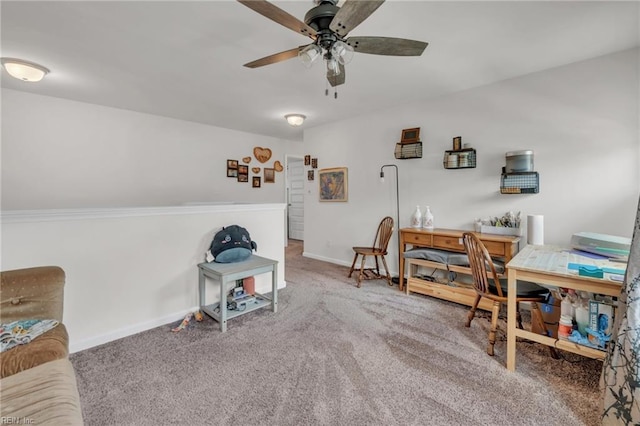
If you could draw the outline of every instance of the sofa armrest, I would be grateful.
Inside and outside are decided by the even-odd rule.
[[[62,323],[65,276],[65,272],[60,267],[54,266],[43,266],[24,269],[20,269],[0,272],[0,323],[4,324],[18,320],[27,319],[55,319]]]

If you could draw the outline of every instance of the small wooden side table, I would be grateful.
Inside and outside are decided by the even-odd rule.
[[[200,309],[219,323],[221,332],[226,332],[227,326],[227,320],[270,305],[273,312],[277,312],[277,261],[253,255],[248,259],[242,262],[228,263],[221,263],[211,262],[198,264],[199,272],[199,301]],[[270,297],[255,293],[255,303],[249,303],[243,311],[227,310],[227,283],[234,283],[238,280],[271,271],[272,281],[272,292]],[[220,284],[220,304],[206,305],[205,289],[206,278],[217,280]]]

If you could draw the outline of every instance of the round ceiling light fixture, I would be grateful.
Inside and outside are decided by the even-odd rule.
[[[8,74],[17,79],[27,82],[36,82],[41,81],[46,74],[50,72],[47,68],[35,63],[15,58],[1,58],[0,60],[3,67],[4,67]]]
[[[286,114],[285,117],[288,123],[292,126],[297,127],[303,124],[303,123],[306,118],[306,116],[301,114]]]

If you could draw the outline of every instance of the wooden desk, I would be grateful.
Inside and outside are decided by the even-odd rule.
[[[620,295],[622,283],[610,280],[610,274],[605,274],[604,279],[592,278],[578,275],[578,271],[570,271],[567,263],[574,263],[619,269],[625,269],[626,265],[622,263],[610,262],[606,260],[597,260],[574,253],[570,249],[556,246],[538,246],[528,245],[507,264],[508,278],[507,323],[507,368],[511,371],[515,371],[516,343],[516,337],[520,337],[540,343],[596,359],[601,359],[605,358],[605,352],[565,340],[560,340],[516,328],[516,293],[517,279],[530,281],[550,286],[568,288],[616,297]]]
[[[418,228],[400,228],[399,267],[399,289],[403,291],[404,285],[404,280],[405,264],[404,255],[407,245],[415,247],[424,247],[440,249],[464,253],[465,249],[462,240],[462,236],[464,232],[471,232],[463,230],[441,229],[437,228],[431,231]],[[474,233],[480,238],[492,257],[497,257],[503,259],[507,264],[518,251],[518,244],[521,237],[478,233]]]

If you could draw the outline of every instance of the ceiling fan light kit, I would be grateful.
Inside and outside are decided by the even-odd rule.
[[[326,79],[333,88],[346,82],[344,65],[350,62],[355,52],[389,56],[421,56],[429,43],[414,40],[385,37],[352,37],[346,38],[348,33],[371,15],[385,0],[345,0],[341,7],[337,6],[338,0],[316,0],[317,5],[306,13],[303,22],[266,0],[236,0],[265,17],[313,40],[310,44],[271,55],[245,64],[246,67],[255,68],[287,60],[297,56],[305,66],[309,67],[322,55],[327,67]]]
[[[25,82],[37,82],[42,80],[47,73],[51,72],[47,68],[35,63],[15,58],[1,58],[0,60],[2,65],[10,76]]]
[[[300,50],[298,54],[299,58],[305,67],[310,68],[315,60],[322,54],[322,49],[318,46],[314,44],[311,44]]]
[[[302,114],[286,114],[285,117],[289,125],[296,127],[297,127],[303,124],[303,123],[306,118],[306,116]]]

